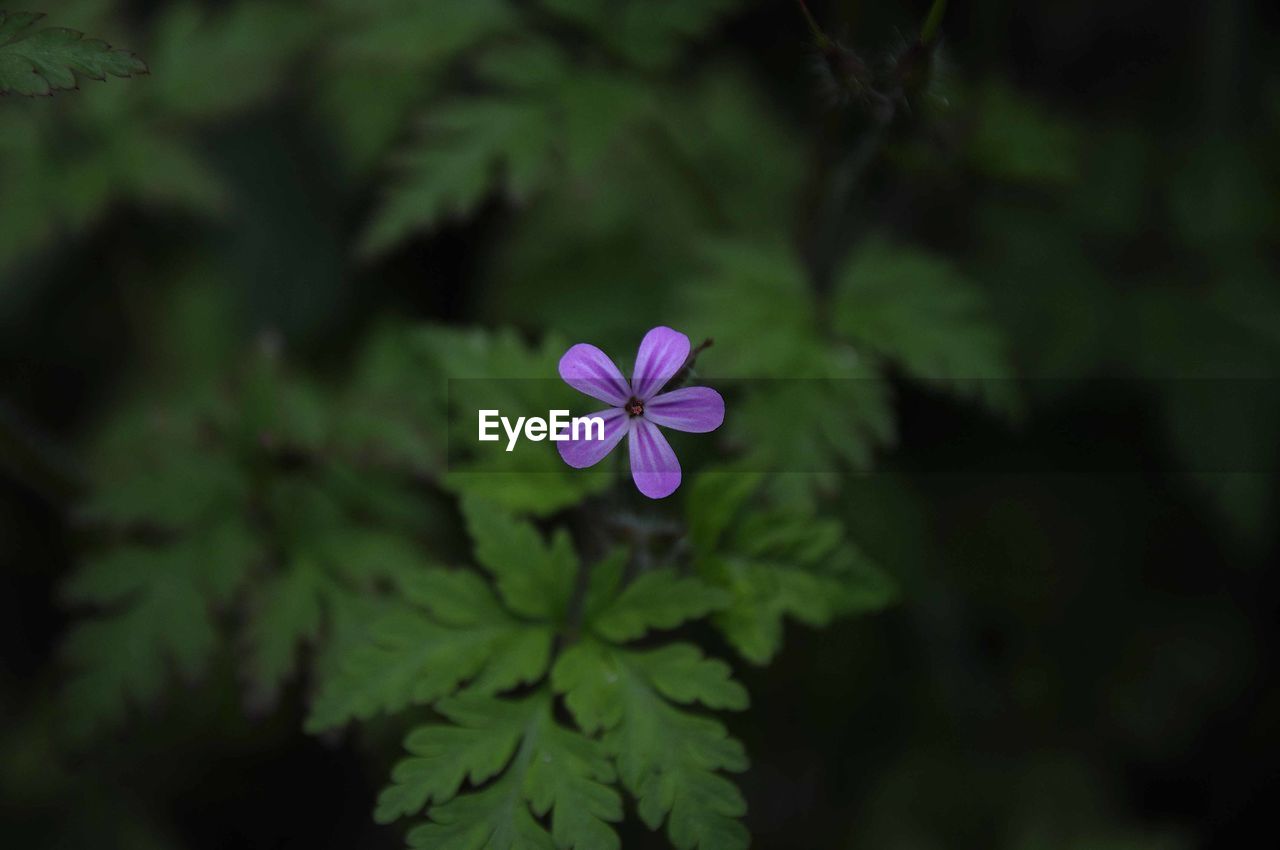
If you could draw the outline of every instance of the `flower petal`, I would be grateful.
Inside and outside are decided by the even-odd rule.
[[[653,499],[663,498],[674,492],[681,484],[681,471],[677,457],[658,427],[642,417],[635,417],[630,420],[631,424],[629,442],[631,468],[633,480],[642,494]]]
[[[687,336],[668,327],[658,326],[649,331],[641,342],[632,379],[631,388],[637,397],[645,401],[657,394],[684,364],[690,352],[690,342]]]
[[[716,430],[723,423],[725,407],[723,398],[716,390],[705,387],[687,387],[659,395],[645,403],[644,417],[653,423],[685,432],[704,433]]]
[[[557,448],[562,458],[569,466],[580,469],[593,466],[602,460],[617,444],[628,431],[628,422],[630,418],[622,408],[613,408],[588,415],[592,417],[601,417],[604,421],[604,440],[592,439],[598,430],[593,426],[581,428],[578,440],[572,439],[570,430],[570,439],[556,442]]]
[[[631,388],[613,361],[600,349],[593,345],[580,343],[571,347],[559,360],[559,374],[567,384],[592,397],[619,407],[627,402],[631,395]]]

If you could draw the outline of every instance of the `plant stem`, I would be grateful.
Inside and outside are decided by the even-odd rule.
[[[833,42],[825,33],[817,23],[809,9],[805,0],[796,0],[802,14],[805,19],[817,46],[822,49],[828,48]]]
[[[694,367],[699,354],[714,344],[714,339],[706,338],[697,346],[693,348],[678,371],[673,376],[663,388],[668,390],[675,389],[682,385],[688,378]]]
[[[921,29],[920,39],[921,45],[928,46],[935,40],[947,6],[947,0],[934,0],[929,13]]]

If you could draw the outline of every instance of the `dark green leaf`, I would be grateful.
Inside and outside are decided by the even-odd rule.
[[[49,95],[55,91],[76,88],[81,77],[104,81],[107,75],[126,77],[147,73],[147,64],[128,51],[113,48],[101,40],[86,38],[79,32],[63,28],[38,28],[34,26],[45,16],[37,13],[0,11],[0,94]]]

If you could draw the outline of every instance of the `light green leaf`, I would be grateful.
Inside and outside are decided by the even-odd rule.
[[[115,49],[101,40],[84,38],[80,32],[63,28],[38,28],[34,27],[45,15],[37,13],[0,11],[0,95],[13,93],[30,96],[51,95],[54,91],[76,88],[80,77],[103,81],[107,75],[126,77],[147,73],[147,64],[127,50]]]
[[[671,629],[686,621],[702,617],[712,611],[726,607],[729,601],[728,594],[693,577],[681,577],[672,569],[662,569],[642,574],[613,599],[591,615],[590,628],[606,639],[619,642],[638,639],[652,629]]]
[[[548,543],[531,523],[517,518],[490,502],[474,497],[462,499],[462,510],[474,544],[476,560],[495,577],[499,591],[507,605],[518,614],[556,622],[565,616],[578,571],[578,559],[565,529],[559,529]]]
[[[405,740],[405,749],[413,756],[399,762],[392,771],[392,784],[380,793],[375,818],[379,823],[389,823],[400,817],[416,815],[432,802],[439,804],[453,799],[466,781],[478,787],[502,771],[510,760],[523,736],[528,718],[527,705],[519,702],[474,699],[461,701],[450,700],[457,725],[427,725],[413,730]]]
[[[892,602],[896,592],[893,581],[846,539],[841,523],[790,510],[762,508],[748,512],[741,510],[752,493],[749,483],[759,483],[759,477],[714,473],[692,484],[687,505],[690,528],[703,530],[691,537],[695,547],[694,564],[706,581],[729,592],[730,602],[712,618],[730,642],[746,659],[763,665],[781,648],[784,618],[791,617],[814,627],[826,625],[835,617],[876,610]]]
[[[746,691],[728,678],[728,667],[721,662],[704,660],[695,648],[680,644],[647,654],[617,650],[596,642],[583,642],[564,652],[553,671],[552,680],[581,727],[589,732],[604,729],[603,744],[615,757],[623,784],[637,799],[640,818],[653,830],[665,824],[672,844],[680,850],[729,850],[747,847],[750,838],[739,820],[747,806],[736,786],[719,772],[745,770],[748,762],[742,748],[717,721],[686,712],[672,703],[702,701],[715,707],[746,708]]]
[[[382,712],[393,713],[408,706],[432,703],[468,684],[471,691],[482,694],[495,693],[541,678],[550,661],[552,630],[545,625],[522,622],[507,612],[480,578],[473,573],[430,569],[406,586],[406,598],[414,603],[382,618],[371,626],[366,640],[349,648],[336,662],[337,672],[324,683],[307,720],[307,730],[317,731],[342,724],[352,718],[366,719]]]
[[[550,694],[543,689],[519,701],[465,697],[441,701],[438,708],[455,727],[427,726],[412,732],[406,744],[415,757],[399,763],[393,776],[394,784],[383,792],[377,816],[383,821],[418,811],[431,800],[430,822],[411,830],[408,839],[411,846],[455,850],[515,850],[519,848],[578,848],[582,850],[616,850],[621,844],[609,823],[622,819],[621,797],[608,785],[615,780],[614,769],[596,742],[556,723],[552,715]],[[481,791],[457,795],[465,776],[479,785],[507,766],[502,776]],[[550,816],[550,835],[534,818]]]

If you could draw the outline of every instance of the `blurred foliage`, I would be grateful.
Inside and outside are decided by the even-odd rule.
[[[414,817],[409,844],[431,849],[806,846],[1178,849],[1195,845],[1176,816],[1134,803],[1110,774],[1118,763],[1181,758],[1200,725],[1242,691],[1258,636],[1232,618],[1234,597],[1148,563],[1175,555],[1243,574],[1274,544],[1280,309],[1275,283],[1277,85],[1231,86],[1246,28],[1209,31],[1207,115],[1190,128],[1160,111],[1160,97],[1098,93],[1054,52],[1109,21],[1077,9],[1054,37],[1007,3],[938,18],[945,4],[814,4],[811,32],[798,5],[719,0],[346,0],[213,3],[46,0],[38,12],[142,56],[0,12],[0,90],[58,97],[0,99],[0,349],[6,369],[0,459],[51,519],[50,544],[18,514],[0,523],[0,546],[70,618],[48,606],[31,670],[0,673],[3,781],[29,846],[204,846],[199,835],[170,835],[165,760],[213,762],[242,731],[238,701],[270,751],[299,747],[295,728],[391,772],[380,796],[361,783],[350,793],[382,823]],[[555,379],[558,356],[578,340],[623,352],[656,323],[713,341],[691,374],[730,397],[724,429],[677,446],[686,472],[683,493],[654,504],[632,493],[624,469],[570,470],[544,442],[493,456],[474,450],[471,407],[536,413],[583,402]],[[1089,381],[1120,382],[1140,398],[1138,434],[1097,441],[1103,467],[1157,469],[1170,506],[1155,512],[1121,486],[1080,492],[912,476],[910,463],[973,465],[1031,454],[1076,473],[1074,406],[1096,408]],[[133,791],[110,782],[119,730],[138,740]],[[1062,629],[1070,605],[1090,605],[1086,660]],[[1020,21],[1017,45],[993,44],[1004,14]],[[1025,41],[1043,75],[1016,73]],[[84,803],[65,819],[44,816],[70,798]],[[1241,120],[1230,100],[1267,100]],[[1191,527],[1211,543],[1177,551]]]

